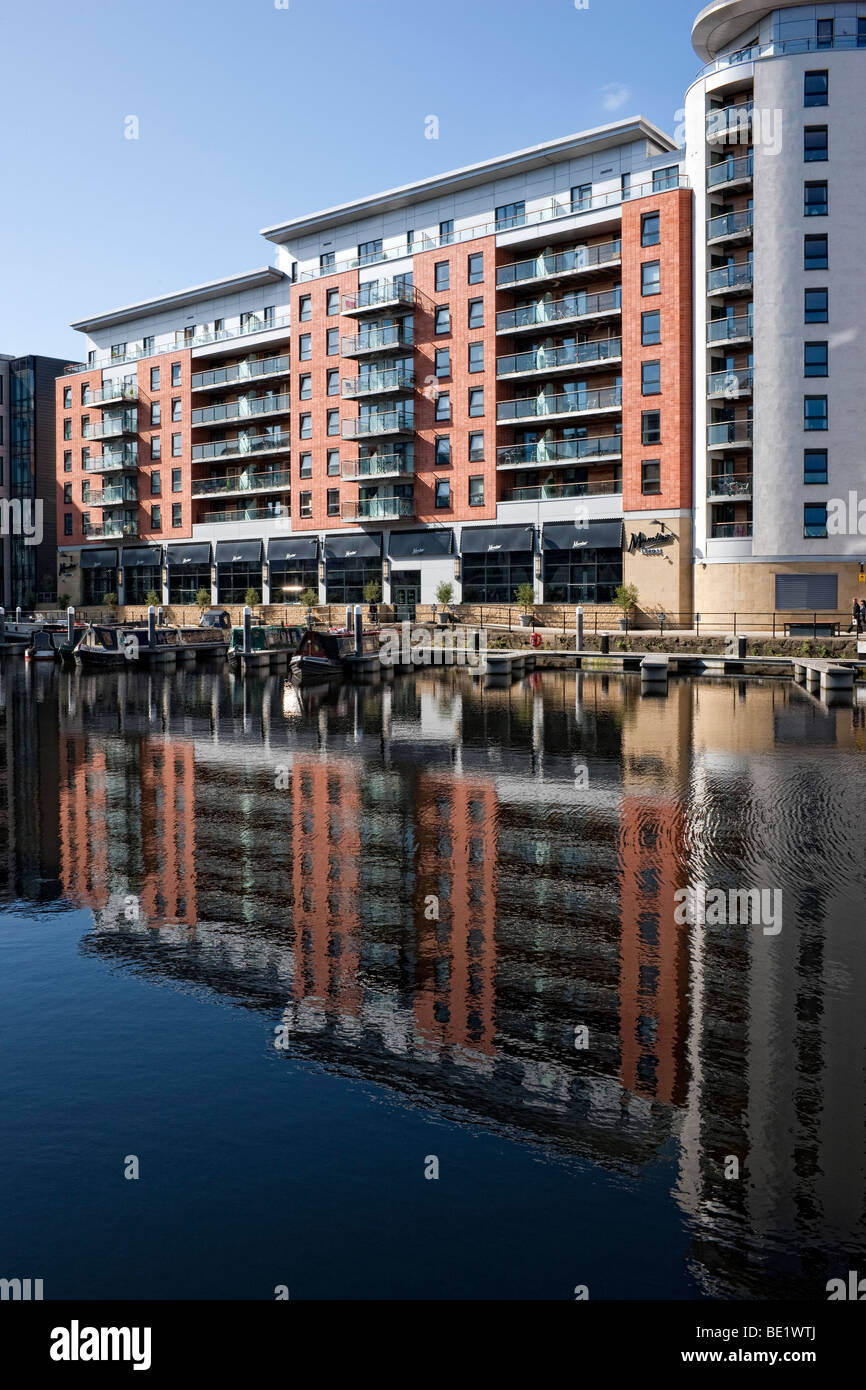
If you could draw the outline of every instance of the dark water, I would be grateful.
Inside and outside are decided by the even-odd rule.
[[[281,1284],[295,1297],[573,1298],[579,1284],[594,1298],[825,1297],[826,1279],[866,1267],[866,1089],[864,892],[866,731],[860,709],[829,710],[786,683],[672,682],[667,698],[642,698],[635,679],[554,673],[531,676],[507,690],[483,690],[465,672],[421,673],[380,686],[298,694],[280,678],[241,680],[217,668],[167,674],[30,672],[8,660],[2,670],[0,992],[0,1277],[44,1278],[45,1297],[271,1298]],[[677,925],[674,893],[687,883],[783,889],[783,930]],[[123,1177],[131,1155],[141,1164],[138,1181]]]

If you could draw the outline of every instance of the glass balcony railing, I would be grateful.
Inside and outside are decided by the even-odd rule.
[[[342,356],[351,356],[365,352],[412,348],[414,341],[413,329],[401,321],[393,324],[363,329],[359,334],[342,338]]]
[[[257,491],[290,487],[291,475],[290,470],[277,470],[275,471],[247,472],[229,474],[224,477],[215,479],[195,479],[192,483],[192,497],[211,496],[219,493]]]
[[[137,468],[138,464],[137,446],[126,446],[116,450],[103,450],[102,455],[96,458],[91,458],[86,465],[87,471],[104,472],[127,468]]]
[[[750,497],[752,493],[752,475],[739,475],[724,474],[709,476],[708,481],[708,498],[712,500],[717,499],[727,500]]]
[[[544,395],[509,401],[500,402],[497,407],[497,421],[502,424],[512,420],[554,415],[577,414],[621,407],[622,391],[619,386],[593,390],[578,390],[557,394]]]
[[[121,522],[109,521],[99,525],[92,525],[82,532],[85,540],[105,538],[129,538],[138,536],[138,522]]]
[[[749,143],[754,103],[752,99],[725,107],[711,108],[706,115],[706,138],[708,142],[722,141],[732,143]]]
[[[382,497],[352,500],[341,504],[341,517],[345,520],[381,520],[410,518],[414,516],[415,506],[413,498],[395,497]]]
[[[753,266],[751,262],[747,262],[710,269],[707,273],[707,292],[714,292],[751,289],[753,285]]]
[[[756,44],[718,58],[702,67],[697,74],[697,80],[733,66],[783,56],[823,52],[829,49],[849,50],[857,48],[866,48],[866,38],[859,33],[843,34],[833,35],[829,41],[824,38],[819,39],[815,36],[772,41],[765,44]]]
[[[735,369],[710,373],[707,378],[707,396],[714,397],[734,398],[751,392],[753,388],[753,368]]]
[[[254,380],[264,376],[289,374],[291,360],[287,354],[273,357],[235,364],[192,374],[191,381],[191,390],[197,390]]]
[[[105,406],[126,401],[134,401],[138,399],[138,387],[136,382],[118,382],[106,384],[101,388],[91,389],[87,399],[81,403],[86,406]]]
[[[748,420],[737,420],[714,423],[708,425],[707,430],[708,446],[712,447],[736,445],[751,445],[753,437],[753,429],[752,422]]]
[[[258,333],[290,329],[290,318],[288,311],[280,314],[247,314],[243,321],[230,328],[191,334],[177,333],[171,341],[130,347],[124,352],[112,352],[97,354],[89,362],[67,364],[64,374],[76,374],[134,363],[145,358],[235,339]]]
[[[258,416],[289,412],[291,399],[288,394],[261,397],[196,409],[191,412],[191,424],[197,425],[246,419]]]
[[[570,344],[552,348],[540,346],[528,351],[497,358],[497,377],[503,377],[527,373],[543,372],[571,365],[584,365],[621,358],[621,339],[611,338],[588,343]]]
[[[730,157],[708,166],[706,176],[707,188],[713,188],[732,183],[748,181],[753,178],[753,155]]]
[[[392,410],[394,411],[375,412],[352,419],[342,421],[342,438],[347,439],[355,439],[399,433],[411,433],[414,429],[414,416],[411,410]]]
[[[138,499],[137,494],[119,486],[104,487],[100,495],[91,495],[88,499],[84,499],[82,505],[101,507],[120,505],[138,505]]]
[[[707,324],[707,341],[708,345],[725,343],[733,341],[750,339],[753,335],[753,320],[751,315],[741,315],[712,320]]]
[[[359,286],[359,288],[342,296],[342,311],[345,316],[390,306],[398,305],[410,307],[416,303],[418,296],[411,282],[404,275],[390,278],[367,282]]]
[[[412,474],[414,470],[414,455],[409,451],[405,453],[396,453],[378,454],[342,461],[342,477],[346,480],[358,480],[389,475]]]
[[[103,418],[102,422],[93,422],[83,432],[83,438],[95,440],[103,440],[120,437],[124,435],[137,433],[137,411],[127,411],[120,417],[108,419]]]
[[[519,487],[507,491],[503,494],[502,501],[531,502],[593,496],[622,496],[622,481],[603,481],[593,482],[589,481],[559,484],[543,484],[535,486]]]
[[[752,233],[753,227],[753,209],[749,209],[720,215],[707,220],[707,241],[727,239],[738,236],[746,236]]]
[[[385,394],[401,391],[410,391],[414,389],[415,378],[413,369],[395,368],[369,372],[355,378],[342,379],[342,395],[347,398],[377,394]]]
[[[727,523],[712,523],[710,535],[712,539],[737,539],[753,537],[753,522],[729,522]]]
[[[290,447],[290,435],[288,431],[282,431],[278,433],[258,436],[241,436],[237,438],[203,444],[192,445],[192,459],[196,460],[252,454],[274,450],[287,451]]]
[[[530,281],[569,274],[604,266],[618,264],[621,259],[621,243],[618,239],[611,242],[591,247],[580,246],[561,252],[547,252],[533,258],[497,268],[497,288],[504,288]]]
[[[224,524],[262,520],[273,520],[281,516],[286,518],[289,514],[289,509],[284,505],[278,505],[274,508],[264,507],[252,507],[239,509],[209,512],[202,512],[197,519],[196,524]]]
[[[496,331],[500,333],[532,328],[543,328],[552,324],[614,312],[621,311],[621,286],[612,290],[591,294],[573,294],[551,302],[540,301],[497,313],[496,318]]]
[[[576,439],[554,440],[507,446],[497,448],[497,468],[511,468],[550,464],[569,464],[576,460],[605,459],[622,457],[622,439],[620,435]]]

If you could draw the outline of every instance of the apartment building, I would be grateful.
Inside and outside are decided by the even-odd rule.
[[[325,603],[357,602],[374,579],[384,600],[410,612],[450,582],[456,602],[512,602],[519,583],[532,583],[537,601],[609,603],[617,583],[634,581],[651,602],[675,611],[690,607],[691,570],[691,198],[674,141],[639,117],[579,134],[265,229],[277,265],[85,319],[73,325],[88,336],[85,365],[58,381],[61,586],[80,602],[95,602],[111,591],[122,601],[190,602],[202,587],[218,602],[241,602],[251,587],[267,602],[291,601],[311,587]]]

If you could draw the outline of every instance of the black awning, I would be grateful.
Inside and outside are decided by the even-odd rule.
[[[555,523],[545,523],[543,527],[543,549],[566,550],[582,549],[589,550],[622,550],[622,520],[616,520],[592,520],[582,526],[575,522]]]
[[[126,547],[121,552],[121,567],[125,569],[133,569],[153,567],[160,567],[162,558],[162,547],[144,546],[146,547]]]
[[[382,533],[347,535],[333,535],[325,537],[324,546],[325,559],[338,560],[357,557],[368,557],[381,556]]]
[[[237,541],[218,541],[216,547],[216,564],[242,563],[247,564],[261,563],[263,555],[263,544],[261,539],[252,539]]]
[[[496,552],[532,552],[534,548],[534,526],[469,527],[464,525],[461,535],[461,554],[470,554]]]
[[[431,528],[426,530],[400,531],[391,531],[389,541],[389,555],[392,559],[399,558],[419,558],[452,554],[453,531],[449,528]]]
[[[267,559],[269,564],[282,564],[292,561],[303,561],[316,560],[318,555],[318,539],[316,535],[311,536],[271,539],[268,543]]]
[[[198,566],[209,565],[211,560],[211,546],[209,541],[182,545],[168,545],[166,553],[166,561],[168,566],[194,565]]]
[[[81,550],[80,563],[82,569],[116,569],[118,552],[116,548],[108,549],[96,549]]]

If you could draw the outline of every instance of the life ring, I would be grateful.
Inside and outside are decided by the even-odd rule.
[[[539,648],[542,644],[542,638],[540,634],[536,632],[533,632],[530,638],[530,645],[534,648]]]

